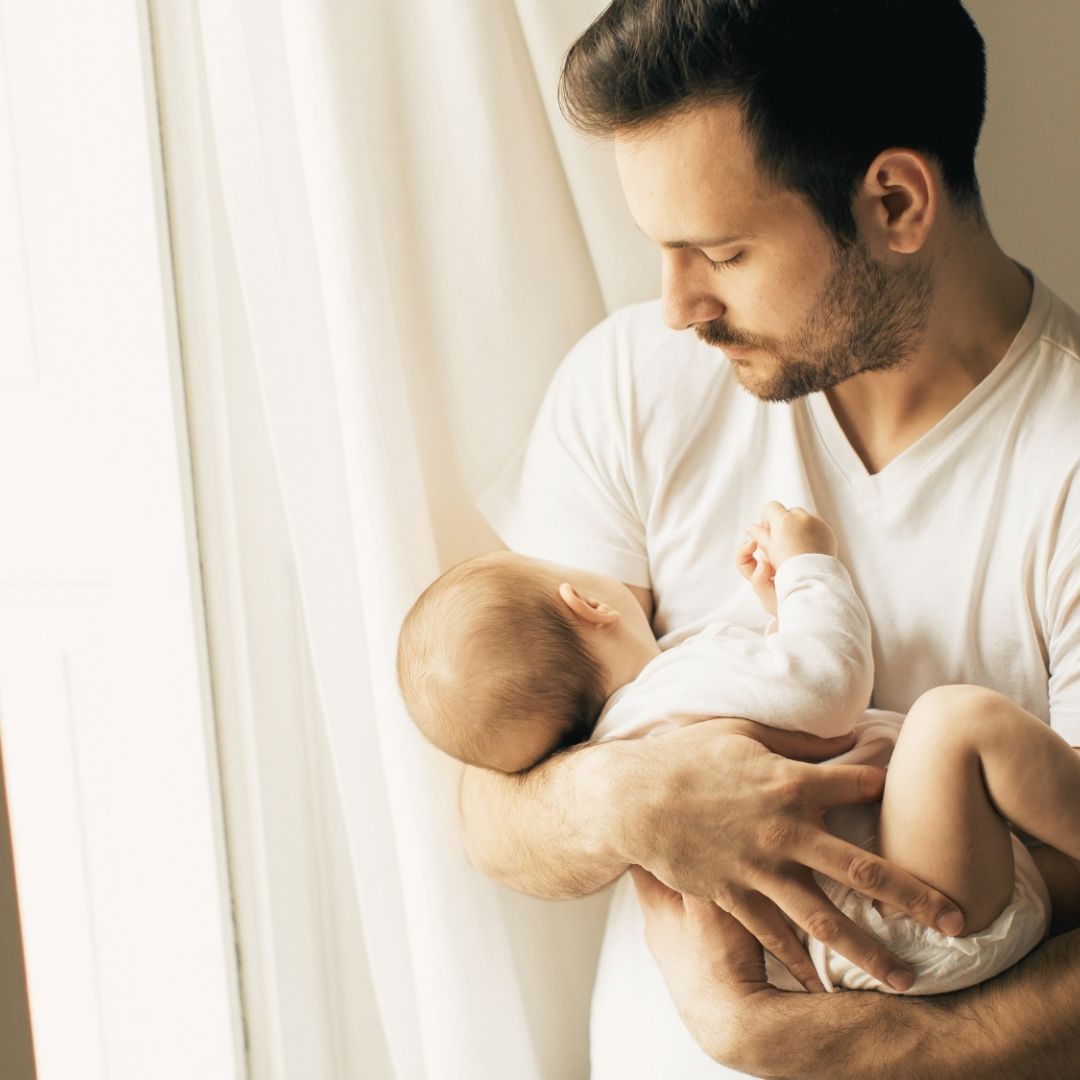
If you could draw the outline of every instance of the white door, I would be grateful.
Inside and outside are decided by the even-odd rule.
[[[41,1080],[230,1080],[245,1073],[187,443],[155,98],[143,3],[0,0],[0,722],[38,1074]]]

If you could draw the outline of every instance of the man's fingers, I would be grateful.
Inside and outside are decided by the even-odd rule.
[[[909,967],[886,949],[878,940],[855,924],[834,906],[815,883],[777,879],[770,894],[788,916],[811,936],[834,950],[881,982],[901,992],[910,988],[915,979]]]
[[[880,801],[883,793],[886,773],[884,769],[868,765],[837,765],[823,764],[812,770],[804,770],[800,776],[801,790],[806,799],[823,807],[865,804]],[[851,736],[845,736],[850,747]]]
[[[800,849],[800,861],[815,870],[868,896],[898,908],[919,922],[946,935],[955,936],[963,931],[963,915],[949,898],[899,867],[864,849],[822,831]]]
[[[639,866],[633,865],[629,869],[642,908],[648,910],[660,908],[676,903],[682,906],[682,895],[676,891],[671,889],[648,871]]]
[[[813,992],[824,992],[824,987],[805,948],[785,918],[773,902],[759,893],[752,893],[731,913],[763,947],[781,962],[806,990]],[[760,978],[764,981],[764,967]]]
[[[707,953],[715,955],[731,977],[745,993],[750,988],[762,989],[769,986],[766,977],[762,946],[755,936],[738,920],[710,900],[687,896],[684,897],[687,922],[696,944]]]
[[[854,732],[829,738],[822,738],[803,732],[771,728],[754,723],[752,738],[770,751],[783,757],[799,761],[815,762],[836,756],[850,749],[854,740]],[[881,781],[867,777],[863,779],[868,794],[864,797],[851,799],[850,802],[867,802],[880,799],[883,786],[884,770],[871,770],[875,773],[881,773]],[[824,767],[825,768],[865,768],[860,766]],[[808,777],[816,777],[817,769],[808,772]]]
[[[800,846],[799,862],[860,892],[898,908],[925,925],[948,935],[956,935],[963,930],[963,916],[950,899],[904,870],[874,854],[820,830]],[[803,797],[823,807],[868,803],[879,800],[884,783],[885,771],[869,766],[841,765],[820,765],[804,772]]]

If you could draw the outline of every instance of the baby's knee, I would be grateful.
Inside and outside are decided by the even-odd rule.
[[[933,688],[921,695],[913,705],[904,722],[902,730],[910,736],[918,732],[924,732],[938,743],[947,738],[963,738],[987,733],[990,726],[1002,720],[1016,706],[996,691],[973,685],[950,685]]]

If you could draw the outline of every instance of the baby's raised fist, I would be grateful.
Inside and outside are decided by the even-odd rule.
[[[829,525],[822,519],[799,507],[787,508],[777,501],[771,501],[762,509],[762,521],[748,527],[748,534],[774,568],[779,568],[787,559],[799,554],[823,554],[835,557],[837,553],[837,543],[835,535]]]

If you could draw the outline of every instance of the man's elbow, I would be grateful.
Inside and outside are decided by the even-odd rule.
[[[471,766],[464,766],[459,784],[458,812],[463,849],[467,860],[474,870],[494,881],[509,888],[547,899],[547,894],[530,882],[526,884],[522,877],[523,869],[514,856],[525,848],[520,838],[509,836],[506,832],[510,815],[506,812],[507,808],[494,805],[496,796],[495,783],[509,779]]]
[[[476,804],[477,795],[475,789],[477,783],[476,768],[464,766],[461,773],[458,790],[458,816],[463,846],[467,860],[474,869],[488,877],[499,879],[498,866],[481,827],[483,814],[478,812]]]
[[[535,833],[513,828],[512,797],[500,805],[498,784],[523,782],[523,777],[508,777],[465,766],[459,785],[459,815],[464,853],[471,866],[486,877],[503,886],[538,899],[563,900],[582,898],[605,888],[625,867],[612,869],[599,858],[595,863],[588,857],[574,857],[574,853],[561,851],[558,844]],[[559,840],[567,839],[563,831]]]

